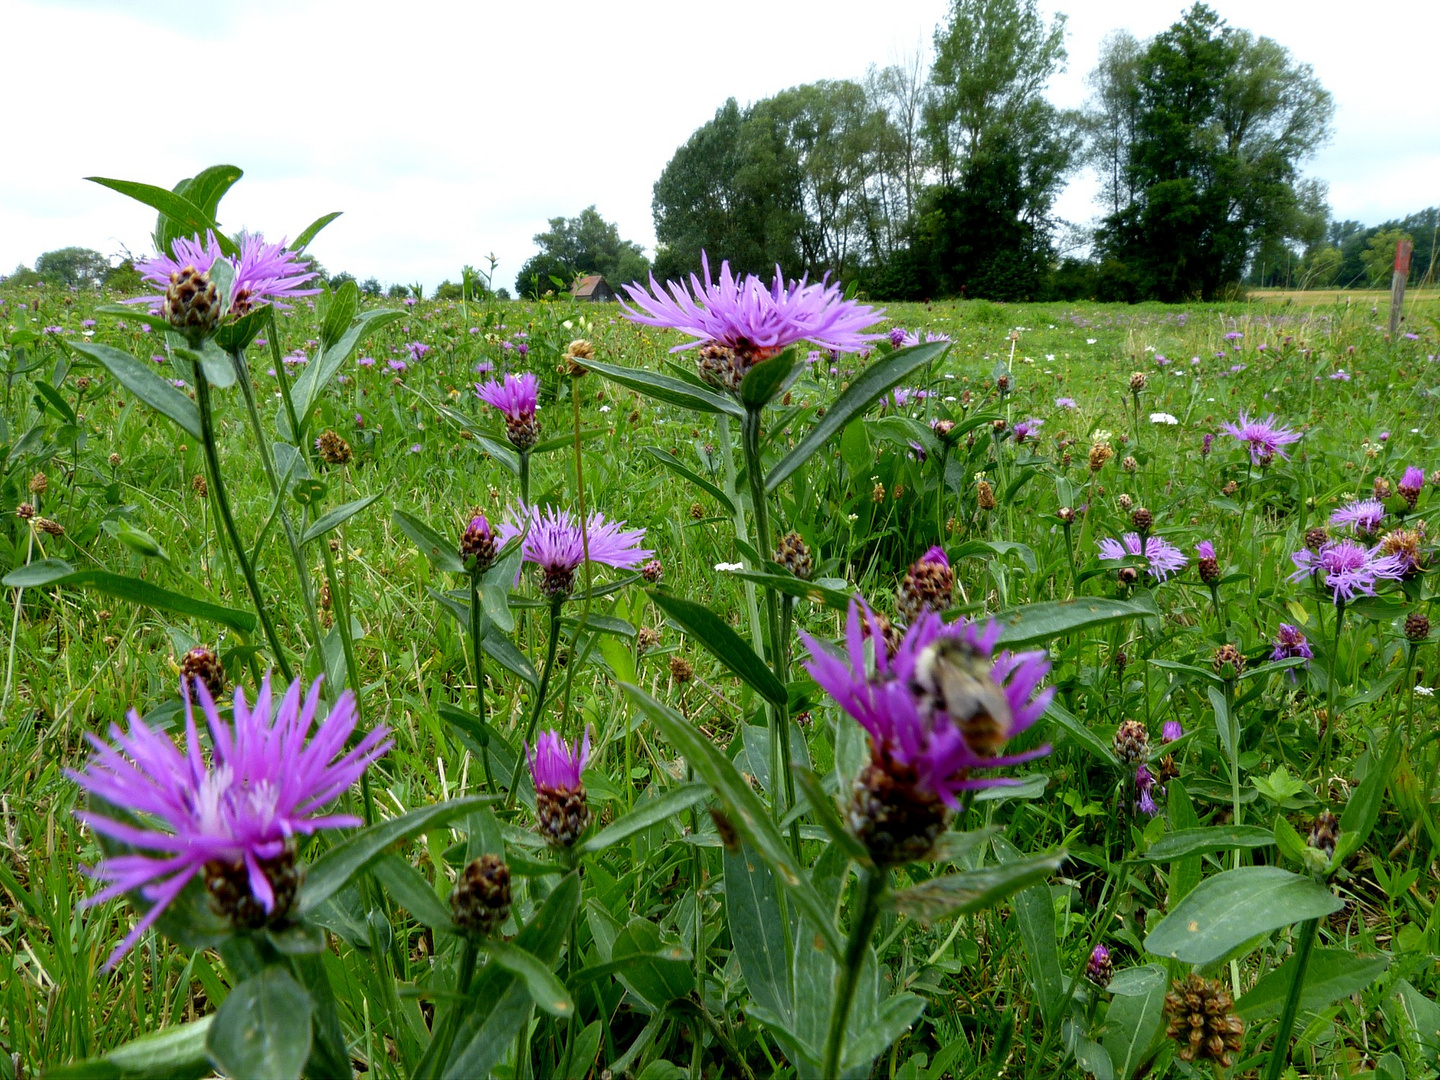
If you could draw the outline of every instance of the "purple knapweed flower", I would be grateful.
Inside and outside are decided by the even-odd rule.
[[[1424,470],[1413,465],[1406,467],[1397,486],[1398,492],[1413,506],[1413,496],[1417,497],[1423,489],[1426,479],[1426,474]]]
[[[1313,657],[1313,652],[1305,635],[1297,627],[1290,624],[1280,623],[1273,644],[1273,649],[1269,659],[1273,662],[1299,657],[1306,660],[1306,668]],[[1291,680],[1296,681],[1293,669],[1290,673]]]
[[[888,334],[888,338],[892,347],[897,349],[901,347],[907,336],[907,332],[904,327],[896,326],[891,328]]]
[[[1401,578],[1406,569],[1397,556],[1380,554],[1380,547],[1368,548],[1352,539],[1329,541],[1316,552],[1305,549],[1291,554],[1291,559],[1298,570],[1288,578],[1293,583],[1315,574],[1323,574],[1324,584],[1331,589],[1335,603],[1350,602],[1358,595],[1374,595],[1377,581],[1384,579],[1393,580]]]
[[[1171,719],[1164,722],[1162,726],[1162,743],[1170,743],[1179,740],[1184,734],[1184,730],[1180,721]]]
[[[396,372],[404,372],[408,369],[408,365],[405,361],[393,358],[387,361],[387,366],[392,370]]]
[[[593,512],[586,521],[583,537],[581,525],[570,512],[553,508],[524,507],[517,504],[496,529],[502,546],[523,532],[522,560],[534,564],[541,571],[541,589],[551,598],[567,596],[574,588],[576,571],[588,557],[590,562],[620,569],[634,569],[655,553],[637,546],[644,540],[645,529],[625,530],[623,522],[607,521],[601,512]]]
[[[577,739],[572,749],[557,731],[551,730],[540,733],[533,748],[526,744],[524,748],[535,788],[557,792],[570,791],[580,787],[582,774],[587,766],[591,752],[591,738],[588,724],[582,739]]]
[[[1144,763],[1137,766],[1135,781],[1138,798],[1136,806],[1139,811],[1153,817],[1158,813],[1158,808],[1154,801],[1152,793],[1157,784],[1156,779]]]
[[[374,358],[369,356],[363,356],[358,358],[357,363],[360,366],[368,368],[374,366],[376,362]]]
[[[159,254],[136,265],[143,280],[162,295],[170,288],[172,274],[180,274],[187,266],[207,274],[218,260],[228,261],[234,271],[229,308],[224,314],[239,316],[267,303],[281,309],[288,308],[285,300],[318,294],[320,289],[302,287],[317,277],[306,262],[286,249],[284,241],[270,245],[259,235],[243,236],[240,241],[238,258],[225,256],[212,230],[202,242],[199,237],[177,238],[172,242],[170,255]],[[129,303],[150,303],[157,312],[159,297],[146,296],[125,301]]]
[[[1023,444],[1029,436],[1037,432],[1044,422],[1043,420],[1030,418],[1017,422],[1012,429],[1014,440],[1017,444]]]
[[[186,731],[183,752],[168,735],[150,728],[132,709],[127,733],[112,724],[109,743],[89,735],[95,753],[83,771],[67,773],[85,791],[136,816],[133,821],[121,821],[90,810],[76,815],[96,832],[136,849],[133,853],[105,857],[88,874],[107,883],[101,891],[81,902],[87,907],[137,889],[152,906],[109,956],[106,967],[113,967],[208,863],[229,871],[227,886],[241,879],[267,916],[285,914],[278,906],[294,897],[277,897],[270,870],[293,870],[294,838],[320,830],[361,824],[353,815],[320,813],[393,745],[383,724],[373,729],[348,751],[345,746],[358,721],[352,694],[344,691],[323,721],[315,724],[321,681],[316,679],[302,703],[300,679],[292,683],[277,706],[267,675],[252,708],[237,686],[231,724],[222,719],[206,687],[198,678],[193,687],[209,730],[209,760],[202,747],[189,692],[186,698]]]
[[[1055,399],[1054,405],[1059,408],[1070,409],[1077,409],[1078,406],[1074,398],[1069,397],[1060,397]]]
[[[904,334],[901,341],[901,346],[907,348],[913,347],[923,343],[918,331]],[[952,340],[949,335],[927,331],[923,339],[925,343],[948,342]]]
[[[1330,524],[1336,526],[1349,526],[1353,532],[1369,535],[1377,532],[1386,513],[1384,505],[1376,499],[1353,500],[1344,506],[1333,511],[1329,519]],[[1423,472],[1420,480],[1423,485]]]
[[[1351,375],[1342,368],[1327,376],[1332,381],[1342,381],[1347,382],[1351,381]]]
[[[1217,556],[1212,542],[1207,540],[1198,542],[1195,546],[1197,556],[1201,559],[1205,559],[1216,560]]]
[[[520,375],[506,374],[501,382],[493,379],[475,386],[476,396],[502,414],[506,425],[507,437],[517,449],[528,452],[538,441],[539,427],[536,417],[538,402],[538,377],[533,373],[527,372]]]
[[[1182,570],[1188,563],[1188,559],[1177,547],[1160,537],[1151,535],[1145,540],[1143,554],[1148,563],[1148,572],[1153,579],[1163,582],[1171,574]],[[1135,532],[1127,532],[1120,539],[1104,538],[1098,541],[1101,560],[1110,561],[1142,556],[1141,537]]]
[[[431,350],[431,346],[417,341],[411,341],[406,347],[412,360],[418,362]]]
[[[1207,456],[1211,453],[1214,437],[1214,433],[1207,432],[1203,435],[1201,451],[1203,456]]]
[[[837,656],[803,631],[799,633],[811,656],[805,668],[821,687],[869,733],[872,761],[888,769],[905,771],[917,789],[956,810],[959,792],[1018,782],[1008,778],[973,776],[974,771],[1010,767],[1048,754],[1049,746],[1005,757],[995,753],[1006,742],[1030,727],[1047,709],[1055,688],[1039,689],[1050,667],[1045,651],[995,653],[1002,627],[996,622],[946,626],[936,614],[925,611],[915,619],[892,654],[887,656],[882,629],[869,610],[852,601],[849,609],[845,656]],[[942,663],[958,664],[962,679],[976,683],[974,699],[952,700],[935,669]],[[867,668],[866,636],[875,640],[873,672]]]
[[[1271,414],[1262,419],[1252,418],[1242,409],[1237,422],[1222,424],[1223,431],[1248,447],[1252,463],[1259,464],[1263,455],[1277,455],[1287,460],[1289,456],[1282,448],[1301,439],[1301,434],[1275,422],[1275,415]]]
[[[81,320],[81,328],[92,328],[97,325],[96,320],[88,318]]]
[[[862,332],[879,320],[883,312],[844,298],[840,284],[827,281],[809,284],[805,278],[786,284],[778,268],[774,280],[767,289],[753,273],[737,280],[726,261],[722,262],[719,280],[712,283],[707,253],[701,251],[703,281],[692,274],[688,291],[683,283],[672,281],[662,287],[651,274],[649,292],[638,283],[623,286],[635,308],[621,301],[626,319],[647,325],[678,330],[694,339],[671,348],[674,352],[712,343],[745,355],[752,364],[804,340],[839,352],[858,352],[881,335]]]

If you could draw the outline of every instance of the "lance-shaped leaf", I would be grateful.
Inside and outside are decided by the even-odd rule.
[[[100,363],[124,386],[148,406],[170,419],[195,439],[202,439],[200,415],[196,403],[170,383],[155,373],[154,367],[143,363],[128,353],[110,346],[88,341],[69,342],[74,350]]]
[[[233,1077],[263,1077],[272,1080],[298,1080],[311,1053],[313,1000],[283,967],[267,967],[232,990],[221,1005],[206,1036],[210,1055],[223,1072]]]
[[[1168,861],[1237,848],[1251,849],[1273,845],[1276,840],[1272,831],[1258,826],[1231,826],[1227,825],[1186,829],[1168,833],[1152,844],[1142,857],[1145,861]]]
[[[675,378],[642,368],[628,368],[586,360],[585,367],[619,384],[635,390],[655,400],[700,412],[725,414],[739,418],[744,416],[744,409],[733,399]]]
[[[966,914],[993,906],[1020,889],[1044,880],[1064,863],[1067,854],[1060,852],[1026,858],[1011,863],[955,873],[931,879],[892,894],[891,903],[895,910],[919,921],[929,923],[958,914]]]
[[[1060,636],[1119,621],[1158,616],[1158,610],[1148,593],[1129,600],[1094,597],[1085,597],[1071,601],[1047,601],[1002,611],[996,617],[1003,627],[1000,644],[1011,649],[1041,643]]]
[[[621,817],[593,836],[581,847],[587,853],[598,852],[695,805],[709,795],[709,787],[703,783],[695,782],[679,786],[654,799],[642,802],[629,813]]]
[[[519,946],[500,940],[491,940],[483,946],[492,961],[518,977],[528,990],[537,1005],[553,1016],[567,1018],[575,1014],[575,1004],[569,993],[551,971],[549,965]]]
[[[646,591],[658,607],[688,634],[701,644],[737,676],[774,704],[783,706],[788,700],[786,689],[756,652],[719,616],[703,605],[655,590]]]
[[[834,925],[830,909],[795,859],[759,797],[740,775],[731,761],[685,719],[633,684],[621,684],[625,693],[656,722],[667,739],[716,793],[735,828],[772,867],[821,936],[834,959],[844,955],[840,934]]]
[[[119,599],[160,610],[222,624],[245,633],[253,632],[257,621],[252,614],[194,598],[156,586],[145,580],[93,569],[74,570],[61,559],[49,559],[26,565],[8,574],[0,583],[8,587],[24,588],[50,585],[88,588]]]
[[[819,421],[789,453],[777,464],[765,480],[766,492],[772,492],[817,451],[836,437],[849,421],[871,406],[880,396],[921,367],[940,358],[949,347],[949,342],[935,342],[895,351],[871,364],[855,378]]]

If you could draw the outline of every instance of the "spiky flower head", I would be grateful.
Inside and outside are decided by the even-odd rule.
[[[1168,1021],[1166,1036],[1179,1044],[1178,1058],[1188,1063],[1210,1061],[1228,1070],[1242,1047],[1243,1020],[1233,1012],[1233,1000],[1220,982],[1191,973],[1182,980],[1176,980],[1165,997],[1164,1011]]]
[[[506,374],[502,380],[490,380],[475,387],[476,396],[502,414],[506,425],[507,438],[519,450],[528,451],[538,443],[539,429],[536,414],[538,403],[538,377],[530,371],[520,375]]]
[[[588,557],[589,562],[624,569],[635,569],[655,553],[636,546],[644,540],[645,529],[624,530],[624,522],[608,521],[600,511],[590,515],[583,529],[572,513],[554,508],[525,507],[517,504],[497,529],[502,546],[523,532],[522,559],[535,565],[541,573],[541,589],[550,597],[569,595],[574,589],[576,571]]]
[[[1425,484],[1426,478],[1424,470],[1415,466],[1407,466],[1398,485],[1398,492],[1404,499],[1409,510],[1414,511],[1418,502],[1418,498]]]
[[[1331,589],[1335,603],[1350,602],[1358,595],[1374,595],[1377,582],[1381,580],[1398,580],[1404,576],[1405,568],[1397,556],[1383,554],[1378,545],[1371,549],[1349,538],[1325,543],[1318,551],[1303,550],[1291,554],[1291,560],[1298,569],[1287,579],[1296,583],[1312,575],[1320,575],[1325,585]]]
[[[304,287],[318,276],[302,258],[287,249],[284,241],[270,245],[258,233],[240,238],[238,257],[225,255],[213,231],[208,231],[203,241],[197,236],[173,240],[170,253],[143,260],[136,266],[144,281],[162,295],[160,299],[142,296],[127,303],[149,303],[179,329],[210,330],[224,317],[239,317],[267,303],[284,310],[286,300],[318,294],[320,289]],[[226,261],[233,271],[228,308],[221,310],[212,277],[216,262]]]
[[[1283,448],[1300,440],[1302,435],[1289,428],[1277,423],[1273,413],[1262,419],[1252,418],[1243,409],[1235,422],[1222,424],[1222,430],[1250,449],[1251,462],[1259,465],[1267,454],[1272,460],[1275,455],[1288,460],[1289,456]]]
[[[674,347],[671,352],[701,347],[701,373],[719,385],[735,391],[750,367],[804,340],[837,352],[859,352],[881,335],[862,332],[878,321],[883,312],[844,298],[838,283],[786,282],[778,267],[772,284],[767,289],[753,273],[736,279],[726,261],[722,262],[719,280],[712,282],[707,253],[701,251],[703,281],[692,273],[688,290],[683,282],[669,281],[662,287],[651,274],[649,292],[638,283],[623,286],[635,308],[621,300],[625,318],[642,324],[681,331],[694,339]]]
[[[1125,719],[1118,727],[1113,740],[1113,745],[1116,755],[1122,763],[1131,764],[1146,760],[1149,752],[1149,733],[1144,723],[1133,719]]]
[[[1162,726],[1162,742],[1167,744],[1179,740],[1184,734],[1183,726],[1180,721],[1171,719],[1164,722]]]
[[[1212,542],[1207,540],[1196,544],[1197,562],[1197,569],[1201,581],[1208,585],[1217,583],[1221,575],[1221,570],[1215,550]]]
[[[1113,977],[1114,972],[1113,963],[1108,949],[1102,944],[1097,944],[1094,948],[1086,966],[1086,977],[1094,984],[1102,989],[1107,988]]]
[[[219,656],[214,649],[204,645],[194,647],[185,653],[180,662],[181,681],[180,688],[182,696],[186,696],[197,679],[203,683],[212,698],[219,699],[224,692],[226,676],[223,664]]]
[[[1376,499],[1354,500],[1332,512],[1328,522],[1333,526],[1339,527],[1348,526],[1352,532],[1368,536],[1377,532],[1386,513],[1384,505]]]
[[[1329,540],[1328,529],[1322,526],[1307,528],[1304,535],[1304,543],[1306,548],[1313,552],[1318,552]]]
[[[1276,662],[1292,658],[1302,658],[1308,662],[1313,658],[1313,652],[1304,633],[1295,625],[1280,623],[1277,630],[1269,660]],[[1291,675],[1293,681],[1294,675],[1292,670]]]
[[[352,449],[346,440],[333,430],[326,430],[315,441],[316,449],[322,459],[327,465],[342,466],[350,462],[353,456]]]
[[[1236,680],[1245,668],[1245,658],[1242,652],[1234,645],[1229,642],[1216,648],[1212,656],[1212,666],[1216,673],[1227,680]]]
[[[298,678],[276,705],[268,675],[252,707],[236,687],[232,722],[224,721],[203,681],[192,685],[208,728],[210,753],[203,751],[192,700],[187,696],[184,749],[130,711],[128,733],[112,724],[109,743],[90,736],[95,753],[83,771],[67,773],[83,790],[127,814],[124,819],[93,810],[76,815],[96,832],[136,851],[107,857],[86,873],[108,884],[82,903],[92,905],[136,889],[152,906],[106,960],[112,968],[195,876],[203,874],[214,905],[243,927],[284,919],[297,884],[294,870],[295,838],[321,829],[358,825],[359,819],[347,814],[323,814],[322,809],[350,787],[393,744],[383,724],[346,749],[357,720],[353,696],[345,691],[324,719],[317,724],[321,680],[317,678],[303,702]]]
[[[1158,581],[1164,581],[1172,574],[1182,570],[1188,563],[1187,557],[1174,545],[1158,536],[1149,536],[1143,542],[1137,532],[1126,532],[1120,539],[1102,538],[1098,543],[1101,560],[1113,561],[1142,556],[1147,560],[1149,576]]]
[[[1011,430],[1013,439],[1017,445],[1025,443],[1028,438],[1036,433],[1044,424],[1043,420],[1030,418],[1017,422]]]
[[[552,730],[540,733],[533,750],[525,744],[525,751],[536,793],[536,814],[540,830],[553,845],[566,848],[572,846],[592,821],[585,788],[581,778],[590,756],[591,743],[588,725],[582,740],[577,739],[573,747],[567,745],[558,732]]]
[[[1134,371],[1129,378],[1129,389],[1132,394],[1139,394],[1145,390],[1148,382],[1148,377],[1146,372],[1140,371]]]
[[[791,531],[782,538],[775,552],[775,562],[786,568],[796,577],[802,580],[809,580],[813,573],[814,567],[812,554],[802,538],[797,532]]]
[[[897,610],[906,623],[914,622],[922,612],[944,613],[951,606],[954,586],[954,572],[943,549],[938,546],[933,546],[910,566],[900,585],[897,595]]]
[[[1398,560],[1406,577],[1412,576],[1424,569],[1427,558],[1425,547],[1426,534],[1425,521],[1416,519],[1415,528],[1404,528],[1391,530],[1382,537],[1379,544],[1379,550],[1382,555],[1391,556]]]
[[[1158,808],[1153,797],[1153,791],[1158,786],[1156,779],[1145,763],[1137,766],[1135,777],[1137,800],[1136,809],[1153,818],[1158,812]]]
[[[460,874],[450,896],[450,903],[454,922],[462,931],[481,936],[491,934],[503,923],[510,913],[512,899],[510,870],[503,859],[493,854],[485,854],[469,863]]]
[[[463,566],[472,573],[482,573],[494,563],[500,545],[486,517],[482,513],[472,518],[462,535],[458,548],[458,554]]]
[[[1149,508],[1143,507],[1138,507],[1132,512],[1131,519],[1132,525],[1141,533],[1148,533],[1154,523],[1154,518]]]
[[[1407,614],[1404,624],[1404,632],[1406,639],[1413,643],[1425,641],[1429,637],[1431,626],[1428,616],[1422,612],[1414,611]]]
[[[1049,747],[1007,756],[999,754],[1006,742],[1030,727],[1048,707],[1054,688],[1039,689],[1050,667],[1044,651],[995,653],[1001,629],[998,623],[945,626],[934,613],[921,613],[891,653],[887,647],[867,648],[867,638],[879,646],[884,640],[884,628],[854,601],[848,614],[845,656],[836,655],[802,631],[801,636],[811,655],[806,668],[819,685],[868,732],[872,759],[857,782],[849,814],[851,828],[879,865],[894,865],[922,857],[945,826],[963,791],[1014,783],[1009,778],[973,775],[978,771],[1009,767],[1048,754]]]
[[[645,582],[652,585],[657,584],[663,576],[664,570],[663,564],[657,559],[649,559],[640,568],[640,573]]]

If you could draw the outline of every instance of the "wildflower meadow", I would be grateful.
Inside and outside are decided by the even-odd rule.
[[[159,215],[130,289],[0,286],[0,566],[6,598],[0,699],[0,1077],[754,1078],[1436,1078],[1440,1052],[1435,574],[1440,484],[1440,305],[1421,291],[1391,335],[1387,293],[1183,305],[878,303],[835,280],[739,275],[712,249],[694,277],[620,283],[618,301],[378,298],[316,276],[306,250],[334,215],[227,235],[220,204],[240,170],[219,165],[176,185],[101,180]]]

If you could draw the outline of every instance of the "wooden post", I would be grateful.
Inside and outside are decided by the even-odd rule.
[[[1392,279],[1389,333],[1392,339],[1397,335],[1401,317],[1405,288],[1410,268],[1410,261],[1413,248],[1412,242],[1402,238],[1397,244]]]

